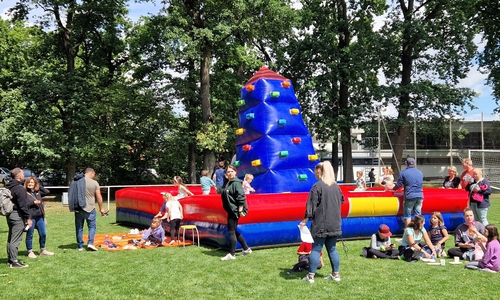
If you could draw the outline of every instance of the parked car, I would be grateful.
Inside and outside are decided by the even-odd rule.
[[[39,180],[38,176],[32,170],[28,169],[23,169],[24,177],[25,179],[31,176],[35,178],[37,180]],[[2,181],[4,185],[7,183],[11,180],[10,171],[9,171],[8,175],[3,178]]]
[[[9,169],[4,167],[0,167],[0,182],[5,185],[10,177],[10,171]],[[6,179],[7,177],[7,181]]]
[[[39,174],[39,182],[44,186],[62,186],[67,184],[66,179],[66,174],[63,170],[47,169],[46,169]]]

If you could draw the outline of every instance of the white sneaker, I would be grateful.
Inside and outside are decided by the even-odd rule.
[[[236,258],[236,256],[235,255],[231,255],[229,252],[227,255],[221,258],[222,261],[231,260],[235,260]]]
[[[87,249],[91,251],[98,251],[98,250],[94,245],[90,244],[88,246],[87,244]]]
[[[314,277],[310,277],[309,274],[305,276],[302,280],[307,281],[312,284],[314,283]]]
[[[323,279],[328,280],[334,280],[338,282],[342,281],[341,280],[340,276],[338,275],[335,276],[331,274],[328,275],[328,276]]]
[[[252,249],[250,248],[247,249],[242,251],[242,255],[244,256],[249,255],[252,253]]]
[[[37,258],[36,254],[32,251],[31,250],[28,254],[28,257],[31,258]]]
[[[40,253],[41,256],[53,256],[54,254],[54,252],[51,252],[44,249],[44,251],[43,249]]]

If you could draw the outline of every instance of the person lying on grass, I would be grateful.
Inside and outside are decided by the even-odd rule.
[[[164,241],[165,237],[165,231],[161,225],[162,221],[162,219],[157,217],[154,217],[152,221],[150,228],[144,232],[140,242],[141,247],[143,245],[149,246],[162,245]]]

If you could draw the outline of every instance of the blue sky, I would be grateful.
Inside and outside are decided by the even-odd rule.
[[[481,114],[482,112],[484,121],[499,120],[499,115],[494,115],[493,111],[497,106],[494,102],[492,96],[492,88],[486,85],[486,75],[480,73],[477,69],[477,67],[473,67],[466,78],[460,81],[459,86],[471,88],[480,96],[474,99],[475,105],[480,109],[464,111],[463,118],[468,121],[477,120],[481,120]],[[130,1],[129,9],[130,13],[130,18],[135,22],[140,16],[147,15],[150,13],[154,14],[158,12],[162,5],[156,5],[153,3],[135,3],[134,1]],[[15,4],[16,0],[0,0],[0,15],[2,18],[6,18],[5,14],[7,9]],[[477,42],[480,42],[478,38]]]

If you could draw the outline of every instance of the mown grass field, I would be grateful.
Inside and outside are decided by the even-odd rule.
[[[251,256],[243,257],[238,254],[235,261],[220,261],[227,251],[204,247],[168,248],[115,252],[100,251],[96,252],[76,251],[73,214],[58,202],[50,202],[47,208],[48,234],[47,249],[56,253],[53,257],[28,258],[24,241],[20,248],[20,259],[29,264],[29,268],[19,269],[8,269],[5,250],[7,235],[7,223],[0,219],[0,299],[225,299],[456,299],[460,298],[477,299],[498,299],[500,295],[498,287],[500,275],[464,269],[462,265],[430,266],[423,263],[408,263],[400,261],[366,259],[361,257],[361,248],[368,245],[368,240],[345,241],[343,245],[339,244],[342,282],[324,281],[322,277],[327,276],[331,269],[327,258],[325,268],[318,271],[315,284],[310,284],[301,280],[304,273],[285,274],[296,261],[296,246],[255,250]],[[115,224],[114,203],[108,218],[98,218],[98,233],[128,232],[130,228]],[[489,211],[490,223],[500,224],[500,192],[492,196],[492,206]],[[38,251],[38,242],[34,241],[35,250]]]

